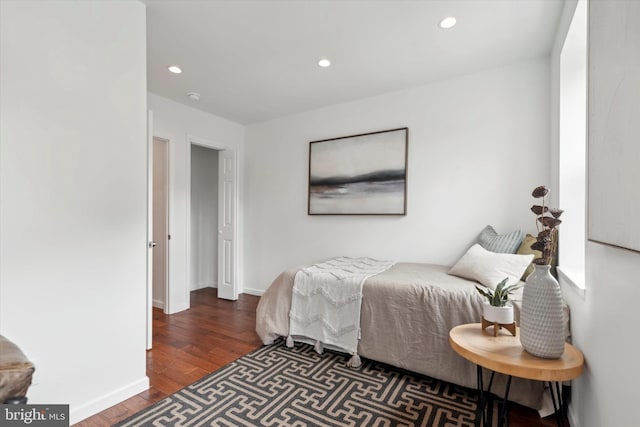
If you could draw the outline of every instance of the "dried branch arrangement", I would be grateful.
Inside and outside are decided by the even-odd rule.
[[[537,199],[542,199],[542,205],[532,205],[531,210],[536,216],[536,227],[538,231],[537,240],[531,247],[531,249],[541,251],[542,256],[533,260],[534,263],[540,265],[550,265],[555,247],[556,247],[557,234],[556,229],[562,222],[559,218],[564,211],[556,208],[551,208],[545,205],[545,197],[549,194],[549,190],[545,185],[534,188],[532,196]]]

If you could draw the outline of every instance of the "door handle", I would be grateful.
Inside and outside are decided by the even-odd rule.
[[[149,248],[154,248],[157,244],[156,242],[152,241],[150,241],[148,245]]]

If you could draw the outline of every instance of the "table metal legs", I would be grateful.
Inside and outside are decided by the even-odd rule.
[[[477,365],[477,381],[478,401],[476,421],[475,426],[480,427],[487,426],[487,417],[490,421],[492,418],[492,406],[490,403],[487,405],[491,398],[490,393],[495,374],[495,371],[492,371],[487,392],[484,392],[484,384],[481,365]],[[485,406],[489,407],[485,411]],[[490,414],[486,414],[488,410]]]
[[[560,382],[548,382],[548,384],[553,404],[554,410],[556,415],[556,419],[558,427],[565,427],[566,412],[566,408],[563,401],[561,389]]]
[[[484,389],[484,381],[482,373],[482,367],[477,364],[477,380],[478,402],[476,421],[476,426],[483,427],[490,426],[493,418],[493,409],[491,391],[492,386],[495,375],[495,371],[492,371],[488,387],[486,391]],[[504,399],[502,401],[498,422],[499,427],[508,425],[508,409],[507,405],[512,376],[508,376]]]
[[[498,424],[499,427],[504,426],[508,426],[508,398],[512,377],[510,374],[508,378],[504,397],[503,399],[501,412]]]
[[[478,403],[475,425],[478,427],[484,427],[491,426],[493,415],[493,409],[491,391],[496,371],[492,371],[488,386],[485,392],[482,367],[477,364],[477,381]],[[558,427],[565,427],[566,409],[562,399],[561,387],[559,382],[547,382],[550,391],[556,417]],[[508,426],[508,399],[512,378],[512,376],[508,376],[506,387],[500,410],[498,422],[498,427]]]

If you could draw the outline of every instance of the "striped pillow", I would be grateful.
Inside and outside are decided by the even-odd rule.
[[[501,253],[506,253],[515,254],[518,250],[524,238],[524,234],[521,230],[516,230],[507,234],[499,235],[493,227],[489,225],[487,225],[480,234],[478,238],[478,243],[485,249],[492,252]]]

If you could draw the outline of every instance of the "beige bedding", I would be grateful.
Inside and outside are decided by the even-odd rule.
[[[361,337],[357,351],[362,357],[390,364],[394,366],[471,388],[476,388],[476,366],[454,353],[448,342],[448,331],[456,325],[480,322],[483,299],[473,287],[477,283],[446,274],[450,267],[430,264],[398,263],[388,270],[366,280],[363,287],[363,297],[361,313]],[[289,312],[296,268],[280,274],[261,298],[257,310],[256,330],[265,344],[270,344],[279,337],[286,337],[289,332]],[[542,403],[543,383],[513,378],[509,399],[538,410]],[[497,374],[492,390],[499,395],[503,394],[506,377]],[[519,319],[519,303],[515,301],[515,316]]]

